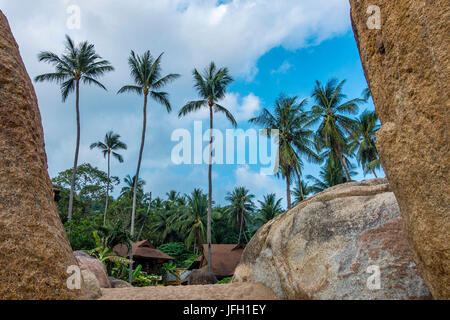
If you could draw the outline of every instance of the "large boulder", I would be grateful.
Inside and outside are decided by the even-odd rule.
[[[417,271],[407,244],[406,236],[401,226],[401,215],[394,195],[390,190],[386,179],[376,179],[363,182],[353,182],[333,187],[304,201],[289,211],[279,216],[260,228],[244,250],[240,263],[236,269],[232,282],[258,282],[270,288],[280,299],[418,299],[431,298],[430,293]],[[377,287],[377,274],[379,270],[380,288]]]
[[[450,136],[449,116],[450,104],[450,1],[446,0],[420,1],[416,0],[350,0],[353,27],[365,73],[382,126],[377,135],[377,145],[382,163],[393,191],[398,201],[407,233],[409,244],[420,272],[435,298],[442,299],[450,299]],[[375,4],[380,7],[381,22],[380,29],[369,29],[367,23],[369,16],[367,12],[369,6]]]
[[[67,272],[68,266],[76,266],[77,262],[72,252],[54,202],[52,186],[47,170],[47,160],[45,151],[43,130],[35,92],[20,55],[18,46],[11,32],[7,19],[0,10],[0,267],[0,299],[72,299],[85,298],[84,288],[71,290],[67,285],[67,281],[70,276]]]
[[[82,274],[83,279],[83,283],[86,289],[88,297],[91,299],[97,299],[101,297],[102,293],[100,283],[97,278],[95,274],[92,272],[90,270],[86,265],[82,264],[80,264],[81,276]]]
[[[98,281],[101,288],[111,288],[111,286],[107,273],[105,266],[101,261],[93,257],[82,251],[75,251],[74,254],[80,265],[84,265],[88,270],[94,274]]]
[[[134,287],[131,284],[125,281],[118,279],[117,279],[113,277],[109,277],[109,281],[110,281],[111,288],[129,288]]]

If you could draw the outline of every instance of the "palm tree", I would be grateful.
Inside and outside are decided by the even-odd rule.
[[[309,184],[302,179],[298,181],[297,182],[298,185],[294,188],[293,192],[295,200],[296,205],[297,204],[306,199],[304,198],[309,195],[313,191],[311,186],[307,185]]]
[[[45,82],[43,81],[55,82],[60,85],[63,103],[67,100],[69,94],[75,91],[76,95],[76,101],[75,105],[76,109],[77,136],[74,162],[68,210],[68,221],[72,218],[74,190],[78,160],[80,140],[80,81],[84,84],[92,84],[106,90],[105,86],[98,81],[98,78],[106,73],[115,70],[108,61],[102,59],[95,51],[94,45],[87,42],[83,42],[77,45],[73,41],[70,37],[66,35],[65,53],[60,56],[54,53],[47,51],[39,53],[38,58],[39,62],[45,62],[51,64],[55,67],[55,72],[40,75],[35,78],[35,82]]]
[[[162,53],[155,61],[149,51],[146,51],[142,56],[136,55],[134,51],[132,51],[128,61],[131,72],[131,76],[135,84],[123,86],[117,93],[133,92],[144,97],[143,116],[143,123],[141,143],[136,174],[136,178],[133,193],[133,201],[131,221],[131,236],[134,236],[134,222],[136,210],[136,197],[137,183],[141,165],[146,133],[147,113],[147,104],[149,95],[157,102],[165,106],[168,112],[171,112],[171,107],[168,97],[168,93],[159,91],[164,86],[178,78],[181,75],[175,74],[170,74],[163,77],[161,75],[161,63]],[[130,263],[130,282],[131,284],[132,270],[132,266]]]
[[[127,175],[124,179],[125,186],[121,189],[120,197],[132,199],[134,191],[136,176],[131,177],[130,175]],[[144,195],[144,190],[143,188],[146,183],[143,179],[139,178],[138,184],[137,184],[136,188],[137,198],[142,198],[140,197]]]
[[[193,72],[194,80],[194,86],[202,100],[192,101],[188,102],[180,111],[178,115],[180,117],[186,116],[188,114],[206,107],[209,111],[210,117],[210,134],[209,157],[209,162],[208,181],[209,185],[208,192],[208,205],[207,228],[208,256],[208,271],[211,272],[212,259],[211,256],[211,225],[212,203],[212,161],[213,135],[213,113],[223,113],[235,128],[238,125],[232,114],[224,107],[218,104],[218,102],[225,97],[227,85],[233,81],[227,68],[223,68],[217,69],[215,63],[211,62],[208,68],[207,67],[202,75],[195,68]]]
[[[370,88],[368,87],[363,90],[361,96],[362,94],[362,99],[366,102],[368,102],[369,99],[372,98],[372,94]]]
[[[375,170],[379,168],[380,166],[377,149],[375,143],[375,134],[380,127],[378,123],[378,117],[375,111],[371,111],[365,110],[356,121],[356,127],[351,137],[351,149],[357,149],[356,157],[363,169],[365,174],[370,171],[377,177]]]
[[[228,207],[226,211],[232,221],[239,227],[239,234],[238,243],[241,243],[241,236],[244,228],[248,221],[250,221],[250,215],[254,210],[254,205],[253,200],[255,196],[249,193],[249,190],[244,187],[236,187],[232,192],[228,192],[225,199],[231,203]],[[244,232],[247,242],[248,240]]]
[[[263,201],[258,200],[259,206],[260,207],[257,212],[259,216],[254,220],[261,225],[263,225],[282,213],[283,211],[281,204],[282,199],[281,198],[277,200],[275,194],[268,194],[263,197]]]
[[[298,97],[287,97],[282,94],[277,100],[275,104],[275,109],[273,114],[265,108],[258,117],[248,120],[252,123],[261,124],[269,135],[271,129],[275,129],[279,130],[279,171],[277,175],[281,174],[282,178],[286,179],[287,209],[291,209],[291,180],[296,178],[301,179],[303,163],[300,156],[305,156],[308,161],[316,163],[320,162],[320,157],[312,150],[313,142],[313,132],[310,128],[310,120],[307,113],[302,109],[307,103],[306,98],[297,104]]]
[[[346,101],[346,95],[342,93],[342,88],[346,81],[344,80],[338,83],[336,79],[330,79],[324,87],[317,80],[312,96],[316,102],[311,111],[312,119],[311,123],[321,122],[317,131],[317,136],[327,148],[332,149],[338,157],[344,169],[347,181],[351,181],[346,161],[344,161],[344,154],[347,142],[347,137],[354,131],[356,124],[354,120],[344,115],[355,114],[358,112],[358,103],[365,101],[358,98]]]
[[[177,222],[175,226],[183,234],[187,235],[185,242],[187,247],[189,248],[195,244],[197,250],[200,251],[206,238],[206,223],[208,203],[207,196],[199,189],[195,189],[190,195],[186,195],[187,201],[187,205],[183,213],[177,218]]]
[[[107,156],[108,175],[106,195],[105,209],[104,214],[104,220],[103,225],[106,226],[106,217],[108,205],[109,195],[110,173],[110,162],[111,154],[121,163],[123,163],[123,156],[116,152],[116,151],[121,149],[126,150],[128,146],[120,140],[120,135],[115,134],[110,130],[105,136],[104,140],[96,142],[91,144],[90,148],[91,150],[95,148],[100,149],[106,159]]]
[[[349,182],[344,171],[339,159],[334,153],[331,153],[332,156],[329,157],[325,164],[322,168],[320,172],[320,180],[310,175],[307,176],[307,179],[312,180],[314,184],[312,185],[310,190],[315,193],[323,191],[327,189],[336,185],[344,183]],[[349,174],[350,176],[356,173],[350,169]]]

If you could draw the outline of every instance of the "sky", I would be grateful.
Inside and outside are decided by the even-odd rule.
[[[170,95],[173,112],[168,114],[162,106],[150,100],[146,143],[143,156],[141,176],[146,182],[145,191],[163,197],[170,189],[189,194],[195,187],[207,191],[208,164],[175,165],[171,159],[172,150],[178,143],[170,139],[175,129],[186,129],[193,133],[193,121],[203,121],[203,129],[209,127],[208,112],[201,112],[179,119],[178,112],[185,103],[199,98],[193,86],[192,71],[195,67],[201,71],[213,60],[219,67],[228,66],[234,81],[228,88],[227,95],[221,103],[235,115],[239,128],[246,129],[254,127],[247,120],[258,115],[264,107],[271,110],[277,97],[282,93],[309,99],[316,80],[324,83],[330,78],[347,79],[343,92],[350,98],[360,97],[362,90],[367,86],[351,28],[348,0],[231,0],[225,1],[203,0],[127,0],[24,0],[20,1],[0,0],[0,8],[8,19],[31,78],[53,70],[51,66],[37,61],[37,55],[41,50],[63,53],[65,33],[78,42],[86,40],[94,44],[98,54],[112,63],[116,72],[107,74],[99,80],[109,89],[104,91],[96,87],[81,86],[81,141],[79,163],[90,163],[106,172],[106,161],[100,152],[89,148],[91,143],[102,140],[107,131],[114,130],[128,146],[128,150],[122,152],[125,160],[122,164],[112,160],[112,174],[123,179],[127,174],[134,176],[136,169],[141,135],[143,98],[132,94],[116,95],[122,85],[131,84],[127,60],[131,50],[141,53],[149,49],[154,57],[163,53],[162,66],[164,74],[175,73],[181,74],[181,78],[164,88]],[[43,122],[50,177],[54,176],[73,165],[76,136],[75,103],[73,95],[63,104],[58,86],[53,83],[34,83]],[[264,194],[274,193],[285,200],[285,182],[277,177],[260,174],[261,165],[214,165],[213,170],[213,198],[216,203],[225,204],[226,193],[237,186],[245,186],[260,200]],[[320,166],[305,162],[304,175],[319,176]],[[222,115],[216,115],[215,127],[224,132],[231,126]],[[73,5],[80,9],[80,28],[72,28]],[[359,167],[355,180],[371,179],[372,175],[363,175]],[[361,106],[360,111],[374,108],[370,102]],[[116,196],[120,189],[119,185],[115,190]]]

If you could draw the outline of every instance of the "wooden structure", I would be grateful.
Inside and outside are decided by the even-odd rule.
[[[162,264],[176,259],[168,255],[157,249],[147,240],[143,240],[132,244],[132,249],[134,265],[135,269],[139,264],[142,265],[142,270],[150,274],[154,274],[158,272]],[[113,251],[119,255],[127,258],[129,254],[127,245],[123,244],[119,244],[114,247]]]

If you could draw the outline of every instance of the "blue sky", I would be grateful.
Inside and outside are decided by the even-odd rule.
[[[108,93],[96,88],[81,87],[81,117],[82,127],[80,163],[88,162],[104,170],[106,163],[99,152],[89,150],[89,144],[102,138],[109,129],[121,134],[129,149],[124,152],[125,164],[113,162],[112,174],[121,177],[135,172],[140,139],[142,98],[131,95],[115,95],[121,86],[130,82],[127,58],[131,49],[140,53],[148,49],[155,55],[165,51],[162,64],[165,73],[181,73],[181,79],[167,87],[174,110],[169,116],[160,105],[150,102],[148,137],[145,147],[142,176],[147,182],[146,191],[160,197],[172,189],[185,193],[197,186],[207,191],[207,165],[175,165],[170,161],[171,150],[177,143],[170,140],[171,133],[178,128],[193,129],[193,120],[203,120],[205,129],[208,125],[207,114],[203,112],[181,119],[175,115],[185,102],[197,98],[192,82],[191,70],[195,67],[202,70],[212,59],[220,66],[228,66],[235,80],[230,86],[222,105],[229,107],[236,117],[241,128],[249,128],[248,117],[257,115],[262,108],[271,108],[280,92],[308,99],[317,79],[323,83],[331,78],[348,79],[343,91],[351,98],[359,97],[366,84],[357,49],[350,25],[348,0],[287,0],[283,1],[253,0],[214,1],[204,0],[112,1],[102,0],[90,1],[86,0],[70,1],[27,0],[21,1],[0,0],[0,8],[8,18],[31,77],[51,71],[51,67],[37,62],[36,55],[41,49],[61,53],[64,35],[68,34],[77,41],[87,40],[95,44],[99,54],[111,62],[117,70],[100,80],[109,88]],[[35,84],[43,121],[50,176],[72,166],[76,132],[73,97],[62,103],[58,87],[54,84]],[[259,174],[259,166],[223,165],[214,167],[214,201],[223,204],[226,192],[237,186],[246,186],[260,199],[263,194],[275,192],[280,197],[285,197],[285,181]],[[66,11],[71,4],[77,4],[81,11],[81,29],[69,30],[66,26],[68,15]],[[305,163],[304,173],[317,176],[321,167]],[[216,122],[218,129],[225,130],[229,126],[223,117],[217,116]],[[359,168],[356,180],[365,179]],[[372,104],[362,105],[361,109],[374,108]]]

